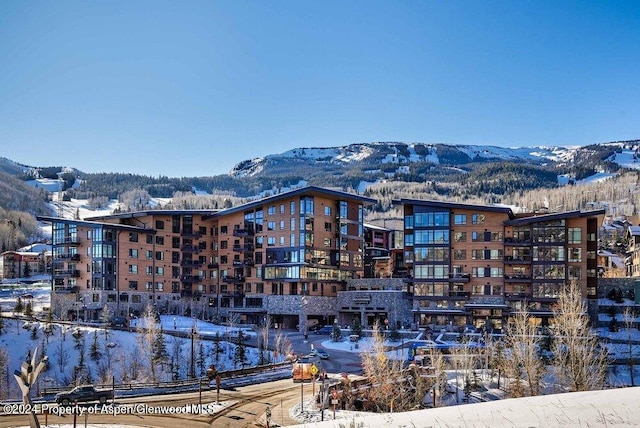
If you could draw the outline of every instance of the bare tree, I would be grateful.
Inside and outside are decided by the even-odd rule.
[[[554,354],[554,366],[558,382],[570,391],[584,391],[600,389],[604,387],[608,361],[605,350],[599,346],[598,337],[589,326],[586,308],[577,282],[571,281],[566,288],[562,289],[559,295],[557,304],[554,310],[554,317],[552,327],[554,334],[553,350]]]
[[[635,386],[634,367],[636,363],[636,356],[634,348],[634,344],[635,342],[633,337],[632,330],[634,327],[634,318],[635,318],[633,309],[630,307],[626,307],[623,313],[623,318],[625,325],[625,331],[627,335],[627,363],[631,384],[631,386]]]
[[[148,368],[152,381],[156,383],[157,379],[155,364],[154,340],[155,341],[159,332],[159,328],[156,322],[155,313],[151,305],[147,305],[146,309],[142,317],[138,319],[137,330],[137,342],[141,358],[146,362],[145,366]]]
[[[406,374],[403,373],[403,364],[401,360],[390,360],[385,353],[384,338],[380,328],[380,324],[377,322],[373,325],[371,343],[371,349],[361,353],[362,364],[363,368],[363,375],[367,378],[370,385],[364,393],[368,401],[376,412],[383,412],[404,411],[411,407],[407,389],[405,387],[405,379]]]
[[[536,326],[531,322],[529,314],[524,310],[515,314],[509,321],[509,333],[507,337],[507,346],[511,351],[506,358],[509,360],[508,368],[509,367],[514,380],[518,381],[523,377],[529,389],[529,395],[533,396],[540,395],[542,384],[542,379],[546,371],[545,365],[539,355],[541,338],[536,333]],[[525,392],[524,389],[517,386],[514,391],[518,395]],[[521,371],[523,375],[514,373],[514,371]]]
[[[54,355],[59,368],[60,373],[64,373],[65,369],[69,362],[69,353],[67,349],[63,340],[59,340],[56,345],[54,349]]]
[[[8,351],[4,348],[0,348],[0,400],[4,400],[9,398],[10,391],[9,372],[10,372],[9,367],[10,360]]]

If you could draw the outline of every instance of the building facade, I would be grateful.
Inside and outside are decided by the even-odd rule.
[[[222,322],[263,325],[267,321],[274,325],[305,331],[308,325],[359,322],[365,327],[384,319],[396,326],[461,328],[467,325],[501,331],[512,312],[527,309],[539,325],[547,325],[560,289],[569,281],[577,281],[586,299],[597,298],[597,233],[605,211],[573,212],[546,214],[514,214],[510,208],[407,199],[399,201],[403,206],[403,229],[398,231],[377,227],[364,227],[364,210],[376,201],[365,197],[317,187],[307,187],[223,210],[157,210],[109,215],[82,220],[42,217],[52,224],[52,306],[61,318],[101,320],[106,316],[137,316],[150,305],[161,314],[191,315]],[[392,242],[403,236],[404,248]],[[356,280],[368,277],[376,280],[360,283]]]
[[[308,323],[332,323],[335,318],[333,303],[338,292],[346,289],[346,281],[364,275],[363,208],[375,201],[347,193],[315,187],[306,187],[225,210],[148,211],[95,217],[83,221],[47,217],[39,218],[52,224],[53,273],[52,280],[54,309],[61,317],[99,320],[107,314],[126,316],[139,314],[150,304],[160,313],[191,314],[217,320],[260,325],[267,321],[286,327],[304,329]]]
[[[597,233],[604,211],[570,212],[555,214],[514,214],[510,208],[403,199],[405,223],[405,262],[408,269],[407,290],[413,299],[414,322],[421,327],[451,326],[459,329],[469,325],[490,330],[502,330],[511,312],[527,309],[539,325],[546,325],[552,315],[552,307],[562,287],[569,281],[577,281],[585,297],[596,300],[597,274]]]

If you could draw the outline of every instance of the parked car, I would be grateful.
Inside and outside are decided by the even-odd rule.
[[[92,385],[81,385],[69,391],[56,394],[55,400],[58,404],[62,404],[63,406],[67,406],[72,403],[81,402],[99,401],[101,404],[105,404],[108,400],[113,399],[113,390],[98,390]]]
[[[322,328],[323,327],[318,324],[315,324],[308,327],[308,331],[316,331]]]
[[[315,334],[323,335],[330,334],[333,332],[333,326],[327,325],[326,325],[315,331]]]

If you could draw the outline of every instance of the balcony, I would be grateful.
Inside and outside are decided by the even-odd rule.
[[[526,236],[522,238],[516,238],[506,237],[504,240],[504,244],[508,246],[530,246],[531,244],[531,238],[528,236]]]
[[[509,293],[505,293],[505,296],[506,300],[510,301],[531,300],[532,296],[532,294],[531,293],[521,292],[513,292]]]
[[[201,238],[203,234],[201,232],[195,231],[192,229],[183,229],[179,232],[182,237],[195,239],[199,239]]]
[[[180,265],[184,267],[188,267],[197,268],[203,265],[203,262],[198,260],[182,260],[180,263]]]
[[[188,246],[183,246],[181,249],[182,252],[189,253],[200,253],[201,249],[199,247],[191,245],[186,245]]]
[[[245,260],[234,260],[233,262],[233,266],[236,267],[241,267],[254,266],[255,262],[251,259],[247,259]]]
[[[518,274],[505,274],[504,276],[505,282],[530,282],[532,278],[530,275]]]
[[[76,278],[80,276],[80,271],[75,269],[70,269],[65,270],[55,270],[54,272],[54,276],[61,277],[71,277]]]
[[[467,273],[455,272],[454,273],[450,273],[448,277],[449,278],[449,282],[461,282],[465,283],[470,281],[471,275]]]
[[[59,254],[55,255],[55,259],[58,260],[64,260],[79,261],[80,259],[80,254],[74,254],[67,253],[63,254]]]
[[[198,275],[182,275],[181,274],[180,279],[183,283],[191,283],[196,282],[202,280],[202,277]]]
[[[233,251],[236,252],[250,252],[254,251],[254,246],[249,244],[244,244],[246,245],[234,245],[233,247]]]
[[[56,244],[60,244],[79,245],[80,243],[80,239],[76,236],[65,236],[61,242],[56,242]]]
[[[449,290],[449,298],[453,299],[454,300],[468,300],[470,297],[471,293],[468,291],[451,290],[450,292]]]
[[[254,230],[251,228],[234,228],[233,232],[233,236],[238,237],[250,237],[254,236]]]
[[[62,294],[69,293],[77,293],[78,291],[78,287],[76,286],[57,286],[53,289],[55,293],[64,293]]]
[[[505,264],[531,264],[531,259],[529,258],[515,258],[512,256],[505,256],[504,259]]]
[[[219,263],[215,262],[207,264],[207,268],[211,269],[215,269],[219,267]]]
[[[228,283],[238,284],[239,283],[244,283],[245,281],[245,277],[243,276],[237,275],[239,276],[226,276],[222,277],[223,282]]]

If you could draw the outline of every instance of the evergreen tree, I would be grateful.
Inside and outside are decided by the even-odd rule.
[[[24,315],[30,318],[33,317],[33,305],[31,301],[28,301],[24,309]]]
[[[24,306],[21,298],[19,296],[14,307],[14,313],[20,314],[21,313],[24,311]]]
[[[332,336],[331,334],[333,342],[338,342],[342,340],[342,333],[338,323],[334,323],[333,327]]]
[[[198,345],[196,364],[199,370],[199,374],[201,377],[205,375],[206,371],[206,353],[204,348],[204,344],[201,342],[199,342]]]
[[[38,329],[36,325],[34,324],[30,330],[31,334],[30,333],[30,337],[32,340],[36,340],[38,337]]]
[[[31,275],[31,267],[29,263],[25,263],[23,271],[23,277],[25,278],[29,278]]]
[[[98,336],[97,329],[94,333],[93,341],[90,347],[90,358],[94,361],[98,361],[101,357],[101,353],[100,348],[98,342]]]
[[[244,336],[241,330],[238,333],[238,338],[237,345],[235,351],[233,360],[236,367],[239,363],[243,369],[246,362],[246,347],[244,341]]]
[[[152,346],[153,354],[153,364],[164,364],[168,358],[168,353],[165,338],[162,329],[156,329],[155,335]]]

